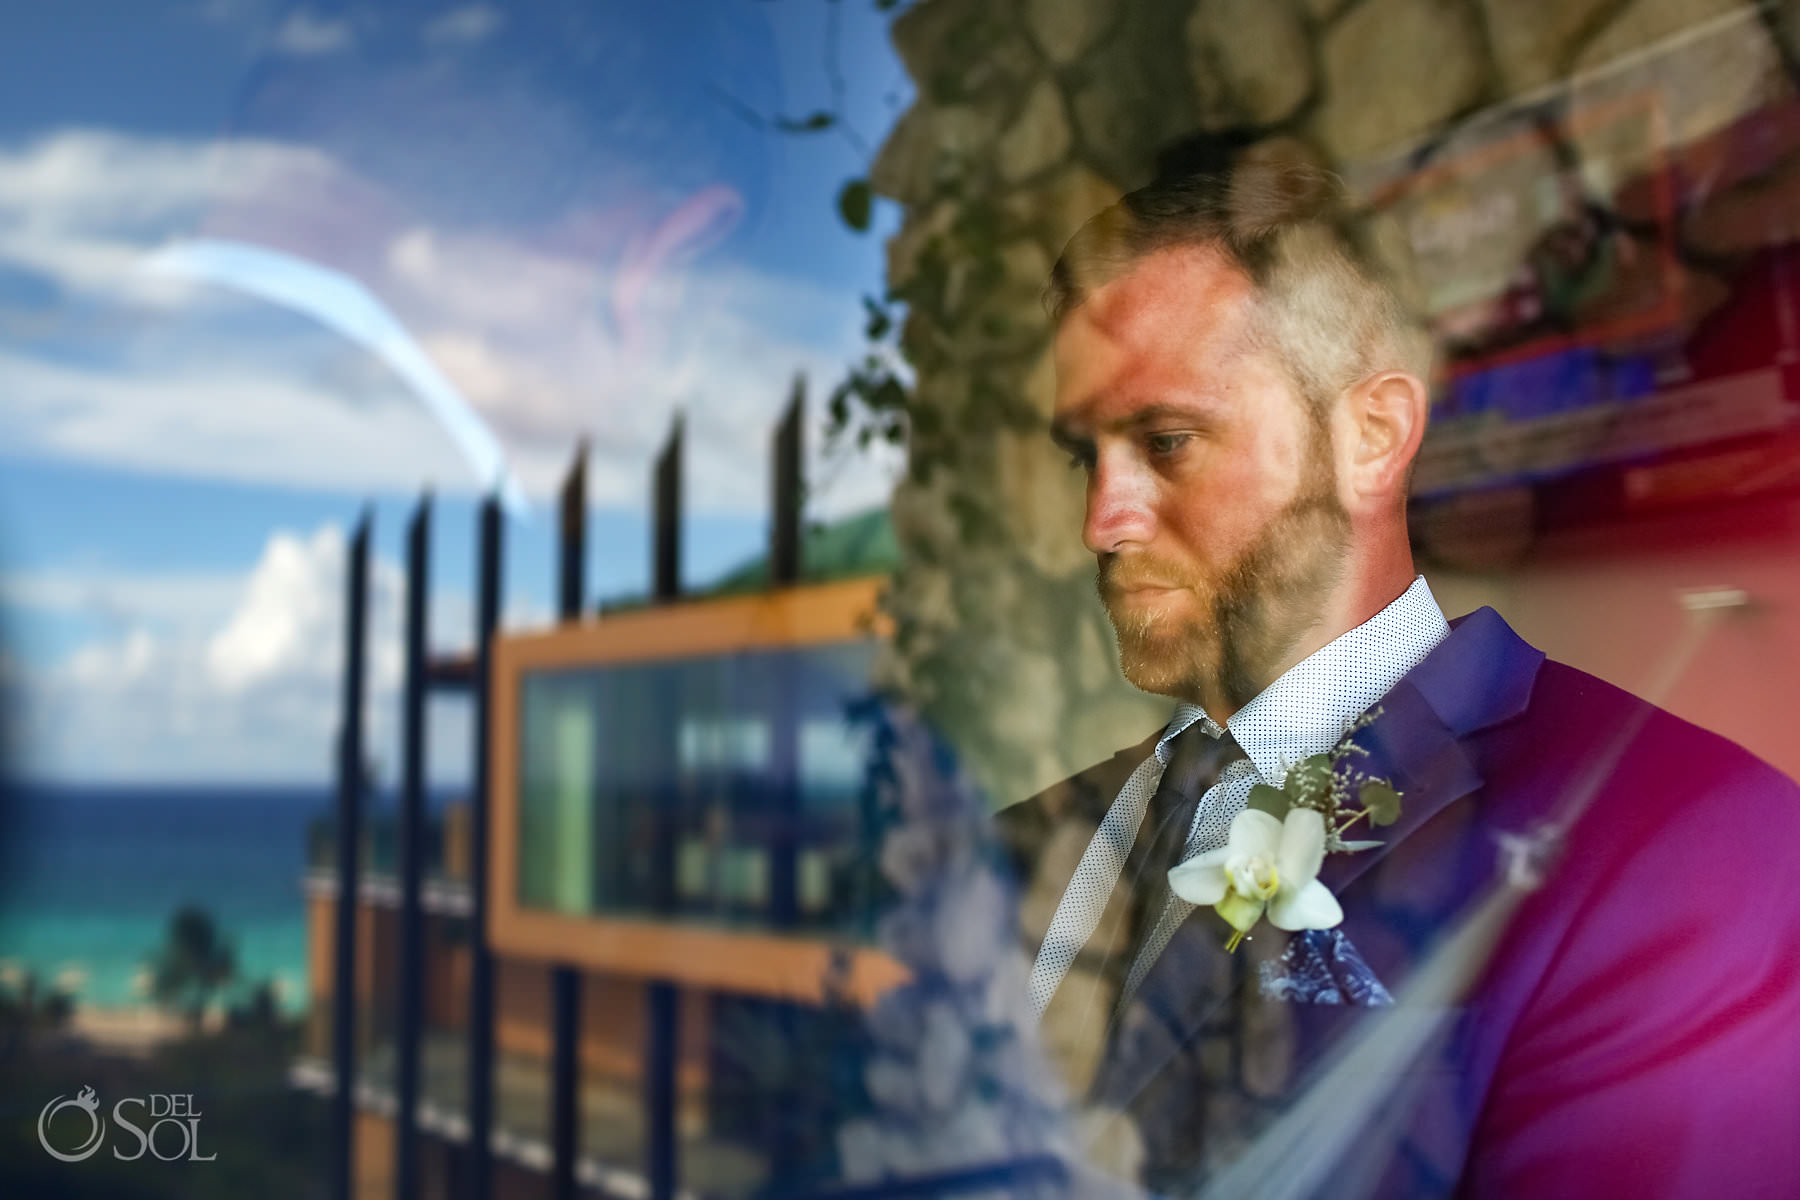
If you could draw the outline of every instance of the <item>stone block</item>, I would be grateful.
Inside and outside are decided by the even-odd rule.
[[[920,0],[905,9],[893,22],[890,28],[891,40],[911,79],[921,86],[955,54],[957,39],[962,28],[982,18],[983,0]]]
[[[1179,44],[1179,24],[1173,30],[1174,41],[1158,47],[1150,29],[1135,28],[1118,37],[1083,62],[1084,82],[1072,93],[1071,108],[1084,157],[1122,188],[1136,187],[1153,177],[1158,151],[1196,130],[1195,95]]]
[[[888,239],[885,247],[886,263],[886,283],[889,289],[901,289],[914,278],[921,256],[933,241],[945,236],[955,216],[955,207],[950,201],[939,201],[926,206],[915,205],[911,208],[900,230]]]
[[[1602,67],[1628,54],[1648,47],[1702,23],[1734,13],[1752,18],[1753,6],[1746,0],[1635,0],[1597,31],[1581,48],[1573,66],[1577,72]]]
[[[1051,770],[1060,769],[1060,757],[1055,753],[1064,719],[1064,691],[1058,664],[1047,655],[1025,653],[1009,645],[995,655],[997,671],[993,677],[1000,701],[992,711],[991,728],[996,739],[1014,754],[1030,759],[1049,757],[1057,764]],[[1053,779],[1031,780],[1041,786]]]
[[[1018,355],[1046,338],[1050,326],[1041,302],[1051,263],[1044,249],[1034,240],[1020,237],[997,249],[998,277],[990,282],[982,279],[981,267],[971,261],[965,278],[971,285],[949,297],[953,322],[949,329],[956,356],[963,361]]]
[[[1052,257],[1059,256],[1068,240],[1082,224],[1117,201],[1122,194],[1116,185],[1086,166],[1073,164],[1056,173],[1041,184],[1010,193],[1001,203],[1007,219],[1017,227],[1031,232]]]
[[[994,107],[986,104],[969,103],[934,106],[920,101],[899,120],[872,162],[869,178],[872,190],[908,205],[919,205],[984,168],[1002,124]]]
[[[1052,79],[1043,78],[1032,88],[1014,121],[1000,136],[995,148],[995,162],[1001,178],[1009,184],[1016,184],[1039,174],[1061,163],[1069,153],[1072,137],[1061,91]]]
[[[1313,88],[1313,65],[1306,25],[1289,0],[1208,0],[1195,8],[1185,27],[1190,73],[1203,100],[1221,90],[1223,99],[1243,120],[1260,125],[1276,124],[1294,113]]]
[[[1005,9],[986,0],[920,0],[895,20],[891,28],[892,41],[922,99],[932,103],[959,103],[995,90],[1017,96],[1024,82],[1038,66],[1038,57],[1024,34],[1016,29]]]
[[[1069,468],[1067,458],[1042,432],[1000,434],[994,457],[1003,518],[1015,551],[1038,571],[1051,579],[1069,579],[1092,567],[1093,559],[1080,539],[1085,510],[1084,476]]]
[[[1480,98],[1487,84],[1480,41],[1470,13],[1461,6],[1430,0],[1365,0],[1337,20],[1322,41],[1324,95],[1313,123],[1318,139],[1338,162],[1353,162],[1400,145],[1404,141],[1429,131]]]
[[[869,182],[875,192],[910,207],[924,203],[932,195],[933,161],[936,152],[932,139],[929,110],[921,104],[914,106],[899,118],[878,150],[869,170]]]
[[[1524,92],[1561,77],[1599,16],[1612,6],[1612,0],[1482,0],[1482,7],[1502,87],[1509,95]]]
[[[1072,63],[1095,45],[1117,24],[1124,7],[1113,0],[1027,0],[1024,17],[1032,38],[1051,62],[1060,66]]]
[[[1075,651],[1075,681],[1084,692],[1095,692],[1108,687],[1116,688],[1122,684],[1122,675],[1118,663],[1117,647],[1110,630],[1103,634],[1101,623],[1090,619],[1084,619],[1079,622]]]

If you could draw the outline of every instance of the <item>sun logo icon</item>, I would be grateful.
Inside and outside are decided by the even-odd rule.
[[[99,1102],[95,1089],[84,1085],[75,1097],[66,1099],[60,1094],[47,1104],[40,1113],[37,1130],[40,1143],[52,1157],[65,1162],[81,1161],[89,1157],[99,1148],[105,1134],[105,1122],[98,1112]],[[90,1123],[90,1133],[85,1142],[72,1152],[60,1151],[52,1145],[49,1134],[49,1126],[58,1112],[67,1107],[75,1107],[86,1114]]]

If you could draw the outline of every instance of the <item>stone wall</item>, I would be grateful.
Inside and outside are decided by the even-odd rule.
[[[1094,595],[1092,558],[1081,545],[1082,481],[1042,435],[1054,388],[1041,288],[1066,238],[1083,220],[1153,174],[1161,152],[1180,143],[1280,138],[1340,171],[1500,103],[1735,13],[1767,40],[1767,62],[1792,77],[1796,5],[1758,12],[1739,0],[997,0],[921,0],[895,21],[892,37],[919,93],[871,166],[872,187],[905,206],[905,226],[887,245],[888,287],[909,309],[900,342],[917,380],[909,415],[913,473],[894,495],[892,513],[905,561],[887,600],[898,631],[884,670],[963,751],[995,801],[1003,804],[1144,736],[1165,717],[1168,702],[1140,695],[1119,676],[1111,630]]]

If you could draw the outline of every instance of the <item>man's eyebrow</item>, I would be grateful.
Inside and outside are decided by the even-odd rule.
[[[1170,421],[1179,421],[1206,427],[1215,426],[1218,422],[1217,410],[1212,404],[1204,402],[1164,402],[1144,406],[1104,425],[1106,431],[1133,431]],[[1086,423],[1053,419],[1049,432],[1050,439],[1060,446],[1071,449],[1083,448],[1091,442],[1091,434]]]
[[[1189,402],[1167,402],[1149,405],[1134,411],[1115,424],[1117,428],[1136,429],[1169,421],[1183,421],[1209,427],[1218,423],[1218,412],[1216,406],[1204,401]]]

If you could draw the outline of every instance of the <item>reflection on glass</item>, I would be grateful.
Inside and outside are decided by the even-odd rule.
[[[654,663],[544,670],[528,674],[522,683],[518,900],[526,907],[569,913],[650,915],[770,927],[852,932],[866,915],[867,825],[862,801],[868,739],[848,715],[848,704],[865,692],[873,643],[850,643]]]

